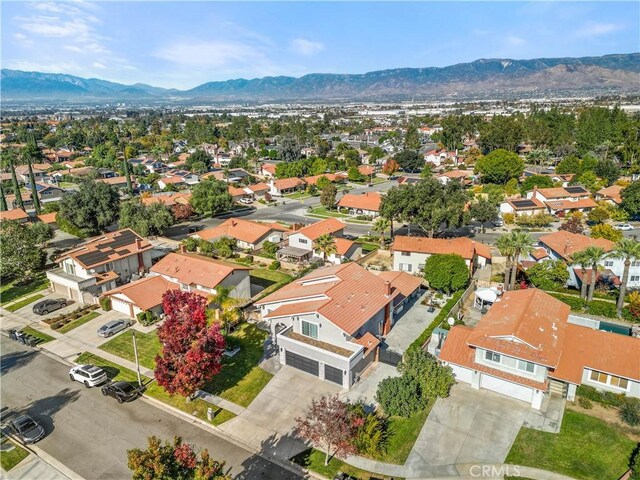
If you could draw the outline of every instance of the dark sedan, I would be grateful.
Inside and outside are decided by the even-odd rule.
[[[45,436],[45,432],[44,428],[28,415],[25,414],[18,417],[10,422],[10,427],[14,434],[18,436],[24,444],[31,444],[37,442]]]
[[[33,313],[40,315],[45,315],[56,310],[66,307],[70,302],[65,299],[47,299],[49,300],[44,300],[35,304],[32,309]]]
[[[140,393],[139,389],[128,382],[123,381],[119,381],[103,386],[101,390],[103,395],[112,397],[116,399],[119,403],[123,403],[135,399]]]

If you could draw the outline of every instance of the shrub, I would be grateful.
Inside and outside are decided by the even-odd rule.
[[[627,305],[629,306],[624,307],[622,313],[622,317],[626,320],[633,323],[640,323],[640,308],[632,305]]]
[[[109,297],[104,297],[100,299],[100,305],[102,309],[106,312],[111,310],[112,309],[112,305],[111,298]]]
[[[611,318],[617,318],[616,304],[602,301],[593,300],[592,302],[588,303],[587,307],[587,311],[589,314],[603,316]]]
[[[585,409],[591,409],[593,408],[593,404],[592,401],[584,397],[578,397],[578,402],[579,406]]]
[[[578,396],[609,407],[621,407],[626,398],[624,394],[617,394],[610,392],[600,391],[588,385],[578,385],[576,392]]]
[[[268,269],[273,271],[277,270],[281,267],[281,263],[279,261],[275,260],[269,265]]]
[[[503,220],[505,224],[510,225],[514,224],[515,220],[515,214],[511,213],[506,213],[502,215]]]
[[[424,271],[424,275],[431,288],[442,290],[446,292],[456,291],[465,288],[469,280],[469,270],[464,260],[461,256],[453,254],[436,254],[429,257],[425,264]]]
[[[72,223],[61,215],[57,215],[56,219],[56,223],[59,229],[74,236],[81,238],[84,238],[88,235],[83,230]]]
[[[275,259],[275,256],[278,249],[278,245],[275,243],[269,241],[265,241],[263,244],[262,248],[263,256],[270,258]]]
[[[386,452],[389,437],[388,428],[388,422],[385,417],[375,412],[366,412],[363,402],[348,405],[350,412],[355,418],[356,430],[353,441],[353,444],[359,454],[374,456],[382,454]]]
[[[550,215],[544,214],[540,214],[530,215],[520,215],[515,218],[515,223],[520,226],[537,227],[543,227],[548,225],[555,219]]]
[[[640,442],[638,444],[632,453],[630,458],[629,465],[631,474],[628,480],[640,480]]]
[[[411,349],[420,349],[425,342],[430,338],[433,331],[436,327],[446,320],[451,310],[461,297],[464,292],[461,290],[454,293],[452,297],[445,305],[441,311],[430,324],[408,348]]]
[[[640,399],[636,398],[626,398],[619,410],[619,416],[622,421],[631,426],[635,426],[640,425]]]
[[[428,405],[428,400],[420,394],[420,385],[412,378],[403,376],[386,378],[379,383],[376,395],[376,399],[386,414],[407,417],[424,409]]]
[[[144,326],[149,326],[157,322],[159,318],[151,311],[147,310],[145,311],[139,312],[136,316],[139,323]]]

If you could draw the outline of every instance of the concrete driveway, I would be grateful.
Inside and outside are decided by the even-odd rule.
[[[44,297],[23,307],[16,311],[14,313],[31,323],[35,322],[39,322],[45,319],[55,317],[59,315],[73,311],[79,308],[80,304],[58,293],[51,293],[47,290],[45,290],[36,293],[44,294]],[[64,299],[68,304],[68,306],[45,315],[39,315],[32,312],[33,306],[37,303],[49,299]]]
[[[521,427],[531,411],[528,404],[485,390],[475,390],[465,384],[455,384],[449,398],[437,400],[431,411],[408,459],[406,465],[414,476],[438,473],[442,475],[458,471],[453,465],[503,463]]]
[[[340,395],[343,400],[347,400],[351,402],[363,401],[367,405],[372,406],[376,405],[375,397],[379,383],[386,378],[400,376],[396,367],[380,362],[370,365],[361,376],[359,381],[352,386],[350,390],[344,392]]]
[[[404,310],[389,333],[385,338],[385,342],[389,349],[402,354],[408,347],[425,329],[439,313],[438,309],[431,313],[428,312],[428,307],[420,304],[426,292],[415,299],[412,304],[406,305]]]
[[[308,448],[296,438],[292,433],[295,425],[295,418],[303,416],[312,399],[325,395],[333,395],[338,393],[342,390],[338,385],[316,378],[311,375],[288,366],[283,366],[253,401],[245,411],[236,417],[220,425],[220,429],[241,440],[246,444],[261,451],[287,459]]]

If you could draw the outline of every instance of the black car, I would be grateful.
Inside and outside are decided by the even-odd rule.
[[[31,444],[37,442],[45,436],[45,432],[44,428],[28,415],[24,414],[16,418],[10,422],[10,427],[14,434],[18,436],[24,444]]]
[[[112,397],[116,399],[119,403],[123,403],[135,399],[140,394],[139,389],[128,382],[122,381],[111,383],[103,386],[101,390],[103,395]]]
[[[33,313],[40,315],[45,315],[56,310],[66,307],[69,303],[69,301],[65,299],[47,299],[49,300],[44,300],[35,304],[32,309]]]

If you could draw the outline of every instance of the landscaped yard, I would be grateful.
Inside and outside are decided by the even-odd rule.
[[[31,296],[5,307],[9,312],[14,312],[40,299],[45,296],[41,294],[36,294]]]
[[[15,281],[6,283],[0,286],[0,306],[24,296],[44,289],[48,287],[49,283],[44,273],[40,273],[31,281],[23,285],[17,285]]]
[[[0,462],[1,466],[4,471],[8,472],[29,455],[29,452],[7,439],[6,442],[14,445],[14,448],[10,451],[0,451]],[[3,438],[3,444],[5,440]]]
[[[328,465],[324,466],[325,453],[311,448],[295,456],[291,459],[293,462],[328,478],[333,478],[340,471],[355,477],[361,480],[370,480],[371,478],[380,479],[386,479],[391,478],[378,474],[368,472],[352,466],[336,458],[331,458]]]
[[[136,340],[140,364],[146,368],[153,370],[155,367],[155,358],[156,354],[160,353],[161,345],[159,340],[155,331],[149,333],[145,333],[136,331]],[[110,340],[99,347],[102,350],[133,362],[135,361],[135,357],[133,349],[132,336],[132,330],[128,330]]]
[[[78,187],[78,185],[74,183],[68,182],[60,182],[59,185],[59,187],[65,189],[74,188]]]
[[[422,428],[434,403],[432,401],[424,411],[407,418],[395,416],[390,417],[388,430],[389,434],[389,442],[385,453],[374,458],[385,463],[403,464],[405,463]]]
[[[291,281],[293,277],[289,275],[279,271],[264,269],[256,269],[258,268],[250,270],[250,280],[251,284],[263,286],[264,290],[261,292],[261,296],[265,296]]]
[[[292,199],[303,199],[310,198],[313,196],[303,191],[299,191],[294,193],[286,195],[285,194],[285,198]]]
[[[155,383],[148,384],[151,380],[148,377],[142,376],[142,381],[147,387],[145,394],[160,401],[201,419],[207,422],[207,408],[213,408],[215,417],[211,423],[214,425],[218,425],[234,417],[234,414],[211,404],[200,399],[197,399],[187,402],[185,398],[178,395],[170,395],[161,387]],[[76,363],[92,364],[103,368],[106,372],[109,379],[117,381],[126,381],[137,384],[137,377],[135,372],[88,352],[85,352],[76,359]]]
[[[21,331],[25,334],[27,334],[37,338],[41,340],[40,341],[39,344],[46,343],[50,341],[55,340],[55,337],[53,337],[45,333],[41,332],[40,331],[30,327],[24,327]]]
[[[338,212],[334,210],[326,210],[328,209],[322,206],[321,206],[313,209],[309,212],[310,214],[325,217],[330,217],[343,218],[348,216],[348,215],[341,213]]]
[[[617,427],[585,414],[566,409],[560,433],[554,434],[522,427],[515,441],[505,463],[524,465],[561,473],[574,478],[589,480],[616,479],[626,472],[630,456],[636,444]]]
[[[57,330],[59,332],[64,334],[100,316],[100,313],[93,311],[79,318],[68,323]]]

